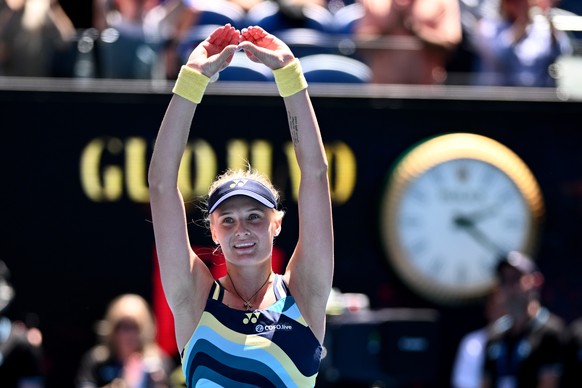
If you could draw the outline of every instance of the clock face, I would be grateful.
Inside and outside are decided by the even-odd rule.
[[[497,164],[505,162],[498,151],[502,150],[516,162],[516,155],[489,139],[467,134],[456,134],[480,141],[478,153],[466,144],[460,150],[462,143],[445,142],[435,149],[419,147],[401,161],[401,168],[395,171],[385,199],[382,215],[385,245],[394,267],[404,280],[419,292],[432,299],[443,301],[456,301],[483,296],[493,284],[495,267],[500,256],[514,249],[531,255],[537,224],[538,209],[532,206],[542,202],[537,191],[534,204],[527,188],[531,186],[532,175],[521,172],[517,176],[513,170]],[[482,152],[489,145],[495,145],[496,149],[491,158]],[[528,186],[524,187],[523,177],[529,177]]]

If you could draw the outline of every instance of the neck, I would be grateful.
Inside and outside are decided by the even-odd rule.
[[[259,275],[253,275],[253,280],[245,281],[243,277],[239,275],[238,277],[231,275],[230,271],[227,271],[227,276],[229,280],[232,292],[234,294],[240,299],[243,304],[243,308],[250,310],[254,307],[254,303],[257,298],[266,287],[268,285],[272,272],[269,270],[267,274],[261,273],[263,279],[256,277]],[[236,280],[232,280],[234,276]]]
[[[536,300],[532,300],[528,305],[528,317],[531,319],[535,318],[539,311],[541,307],[541,304]]]
[[[255,267],[254,268],[246,267],[233,267],[227,267],[227,276],[228,282],[232,288],[233,284],[242,297],[251,297],[257,290],[260,287],[264,284],[265,280],[271,276],[272,272],[270,268],[264,267],[259,268]]]

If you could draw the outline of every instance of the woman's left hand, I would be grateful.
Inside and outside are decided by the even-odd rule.
[[[251,61],[262,63],[273,70],[283,67],[291,62],[295,58],[291,50],[283,41],[271,34],[270,34],[260,27],[256,26],[252,26],[242,30],[241,35],[241,41],[238,47],[243,49]]]
[[[218,28],[205,40],[198,45],[192,52],[188,58],[187,65],[210,78],[214,75],[228,66],[232,59],[235,51],[237,51],[240,37],[240,32],[229,24]]]

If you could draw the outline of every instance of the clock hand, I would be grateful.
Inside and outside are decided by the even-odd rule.
[[[500,256],[506,252],[503,250],[492,241],[488,236],[475,226],[475,222],[472,218],[464,216],[456,216],[453,221],[454,221],[455,225],[461,228],[469,233],[476,241],[489,250]]]
[[[496,203],[486,208],[464,216],[460,216],[467,219],[473,223],[473,225],[481,220],[491,216],[495,214],[496,211],[500,204]]]

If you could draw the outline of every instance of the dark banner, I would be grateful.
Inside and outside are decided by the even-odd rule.
[[[156,134],[170,97],[166,93],[141,93],[0,91],[2,188],[2,258],[11,269],[16,298],[8,313],[16,318],[37,322],[43,332],[50,387],[70,387],[80,355],[94,342],[94,323],[102,317],[107,303],[119,293],[134,292],[154,300],[155,248],[148,204],[147,169]],[[442,134],[463,132],[484,135],[513,150],[533,174],[541,190],[544,208],[534,254],[545,274],[544,303],[568,321],[582,314],[582,238],[582,134],[580,120],[581,104],[573,102],[497,99],[429,97],[327,97],[322,94],[313,98],[329,160],[336,239],[336,267],[334,285],[343,292],[367,294],[372,308],[431,308],[439,311],[441,330],[439,380],[447,381],[452,356],[460,335],[483,324],[479,303],[451,304],[431,299],[410,285],[394,267],[385,244],[386,233],[382,210],[389,177],[396,163],[417,143]],[[247,162],[269,175],[282,191],[286,215],[277,246],[283,263],[290,256],[297,236],[296,201],[298,171],[292,150],[283,101],[276,96],[208,94],[196,113],[180,176],[180,187],[186,199],[192,245],[203,247],[213,244],[202,225],[197,203],[216,174],[228,167],[242,167]]]

